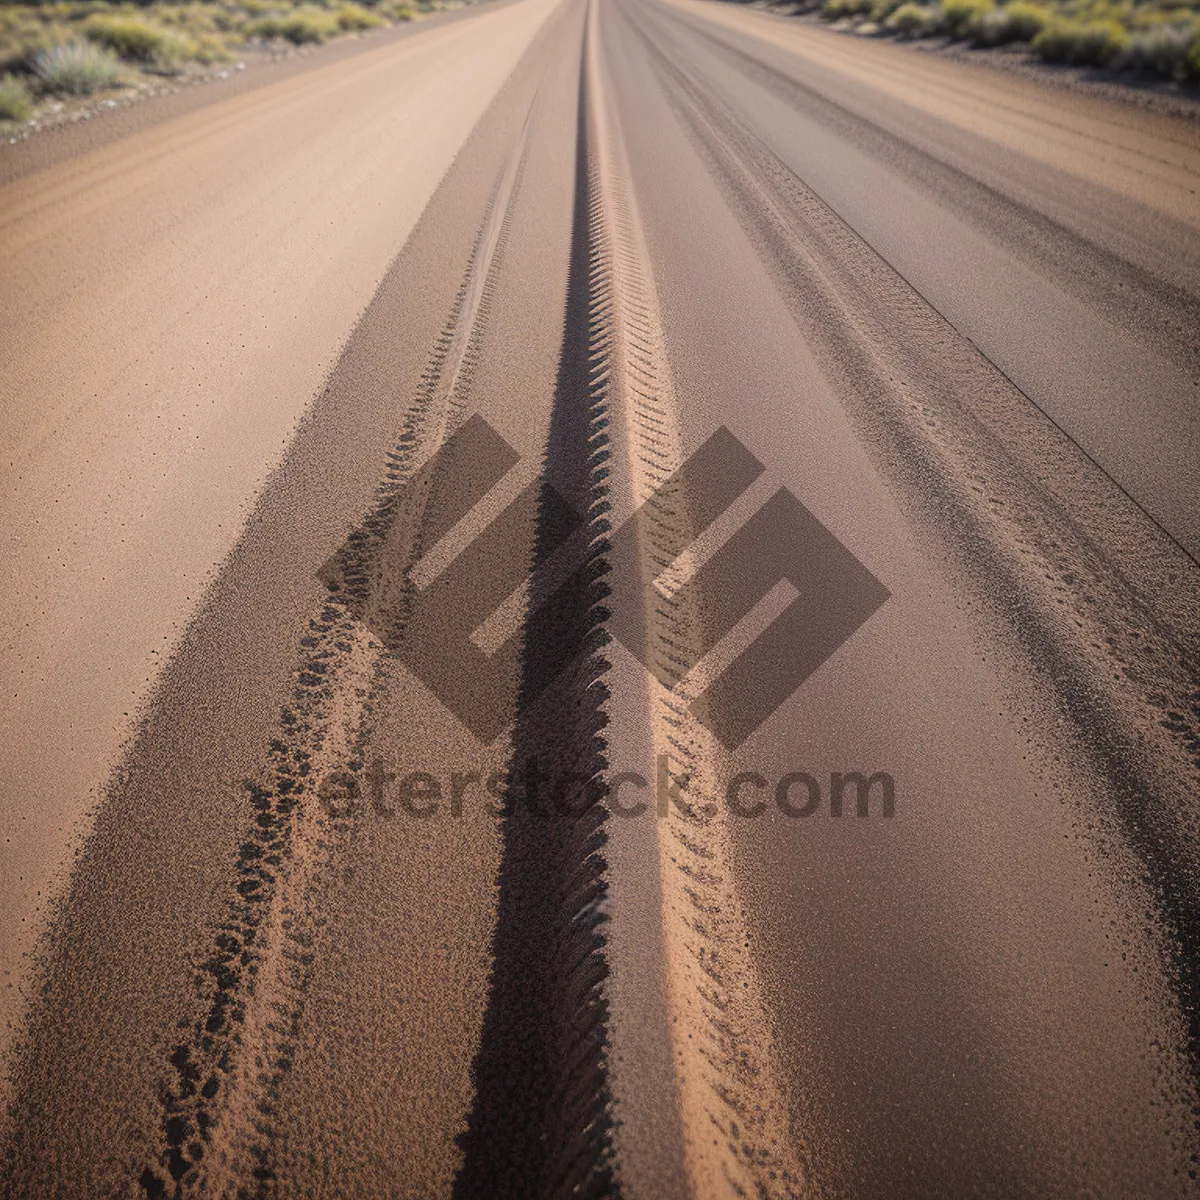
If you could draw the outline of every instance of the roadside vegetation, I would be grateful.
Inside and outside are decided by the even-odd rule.
[[[794,12],[817,11],[824,19],[854,28],[858,33],[903,38],[941,38],[981,47],[1024,45],[1033,56],[1046,62],[1141,72],[1183,83],[1200,82],[1200,5],[1172,0],[1052,0],[1046,3],[1012,0],[1002,4],[992,0],[801,0]]]
[[[210,72],[254,54],[271,54],[409,20],[447,4],[444,0],[364,0],[357,2],[296,3],[291,0],[191,0],[183,2],[111,3],[101,0],[57,0],[41,4],[0,2],[0,129],[8,131],[37,117],[42,109],[60,109],[77,98],[126,93],[175,76]]]

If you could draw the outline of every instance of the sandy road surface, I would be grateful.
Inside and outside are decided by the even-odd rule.
[[[1194,1189],[1200,1024],[1200,832],[1197,795],[1200,136],[1195,125],[697,0],[522,0],[199,109],[0,188],[5,580],[3,933],[9,1086],[1,1170],[11,1195],[1170,1196]]]
[[[144,696],[199,601],[207,577],[231,550],[253,499],[447,167],[546,14],[528,6],[435,32],[209,107],[5,187],[3,203],[3,313],[5,578],[13,597],[3,650],[6,855],[0,957],[13,987],[37,912],[78,822],[102,789]],[[6,988],[4,1026],[14,1016]]]

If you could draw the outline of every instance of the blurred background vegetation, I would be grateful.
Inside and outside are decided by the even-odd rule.
[[[1031,55],[1043,61],[1129,72],[1185,83],[1200,82],[1200,3],[1173,0],[958,0],[801,0],[784,5],[793,12],[817,12],[826,20],[854,28],[857,33],[906,38],[944,38],[980,47],[1011,45],[1026,48]]]
[[[153,76],[172,76],[233,61],[252,50],[317,44],[337,36],[404,21],[460,0],[148,0],[138,3],[103,0],[48,0],[42,3],[0,1],[0,129],[28,120],[40,105],[126,89]],[[980,47],[1015,46],[1044,61],[1130,72],[1186,84],[1200,83],[1200,0],[838,0],[775,0],[773,7],[794,13],[811,13],[864,35],[947,39]]]
[[[248,48],[279,48],[321,43],[336,36],[410,20],[423,12],[448,5],[439,0],[365,0],[361,2],[272,0],[191,0],[187,2],[108,3],[103,0],[54,0],[44,3],[10,3],[0,0],[0,123],[26,122],[39,104],[129,88],[153,76],[171,76],[238,60]]]

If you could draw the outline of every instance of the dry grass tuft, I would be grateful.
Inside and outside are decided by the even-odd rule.
[[[7,74],[0,78],[0,120],[22,121],[28,118],[33,109],[33,98],[27,85],[24,80],[11,74]]]
[[[78,96],[89,95],[116,82],[120,71],[119,60],[112,52],[102,47],[85,42],[67,42],[41,51],[33,58],[32,69],[41,89],[47,92]]]

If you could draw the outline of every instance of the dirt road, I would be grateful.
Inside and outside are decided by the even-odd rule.
[[[0,186],[0,372],[7,613],[2,661],[4,1188],[12,1196],[1179,1196],[1195,1189],[1200,1018],[1200,469],[1200,126],[1186,120],[702,0],[516,0],[177,114]]]

